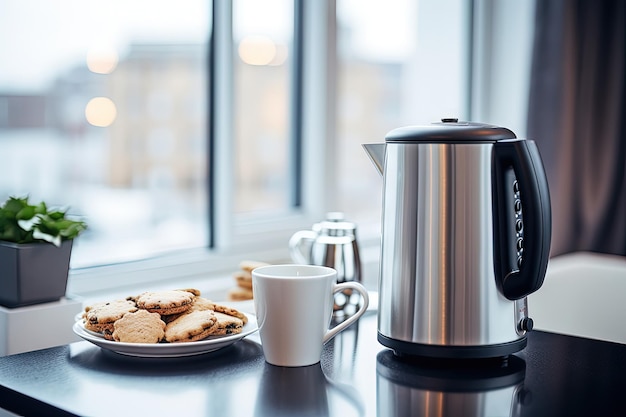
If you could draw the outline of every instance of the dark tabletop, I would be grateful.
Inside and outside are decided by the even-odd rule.
[[[265,363],[256,334],[219,351],[194,357],[175,359],[145,359],[124,357],[84,342],[0,358],[0,407],[22,415],[141,416],[179,415],[184,416],[425,416],[429,415],[550,416],[626,416],[626,345],[534,331],[529,334],[527,348],[505,361],[472,363],[436,363],[431,360],[402,361],[376,341],[376,316],[369,312],[358,323],[339,335],[325,347],[321,364],[302,368],[280,368]]]

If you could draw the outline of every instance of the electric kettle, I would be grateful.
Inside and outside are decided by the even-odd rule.
[[[547,266],[551,236],[551,210],[547,179],[536,144],[532,140],[520,139],[507,128],[443,118],[441,123],[399,128],[388,133],[384,143],[362,145],[383,177],[382,235],[379,286],[378,341],[399,356],[410,355],[444,358],[487,358],[507,356],[524,348],[527,344],[526,333],[532,329],[533,321],[528,317],[526,296],[539,289],[543,283]]]

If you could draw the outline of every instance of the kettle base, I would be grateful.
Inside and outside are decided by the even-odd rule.
[[[414,356],[447,359],[479,359],[505,357],[509,355],[517,352],[525,348],[527,344],[527,340],[525,336],[517,340],[505,343],[488,345],[455,346],[445,345],[432,345],[428,344],[414,343],[393,339],[378,333],[378,341],[383,345],[393,350],[396,356]]]

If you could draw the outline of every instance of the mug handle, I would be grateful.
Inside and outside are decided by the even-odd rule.
[[[323,344],[326,343],[340,332],[352,324],[362,316],[366,311],[369,304],[369,297],[366,289],[363,285],[356,282],[345,282],[343,283],[335,284],[333,288],[333,294],[349,289],[353,289],[360,293],[362,299],[362,303],[360,303],[360,308],[350,317],[327,331],[323,339]]]

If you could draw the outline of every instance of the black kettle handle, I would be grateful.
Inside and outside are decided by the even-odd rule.
[[[498,140],[494,146],[494,178],[496,182],[494,200],[494,255],[497,286],[507,299],[514,300],[522,298],[539,289],[543,283],[548,263],[551,239],[551,209],[548,183],[538,149],[534,141],[522,139]],[[519,189],[519,199],[521,203],[521,219],[516,217],[516,210],[520,211],[513,197],[515,180]],[[523,240],[519,243],[516,228],[523,230]],[[518,250],[522,250],[521,261],[518,266]]]

